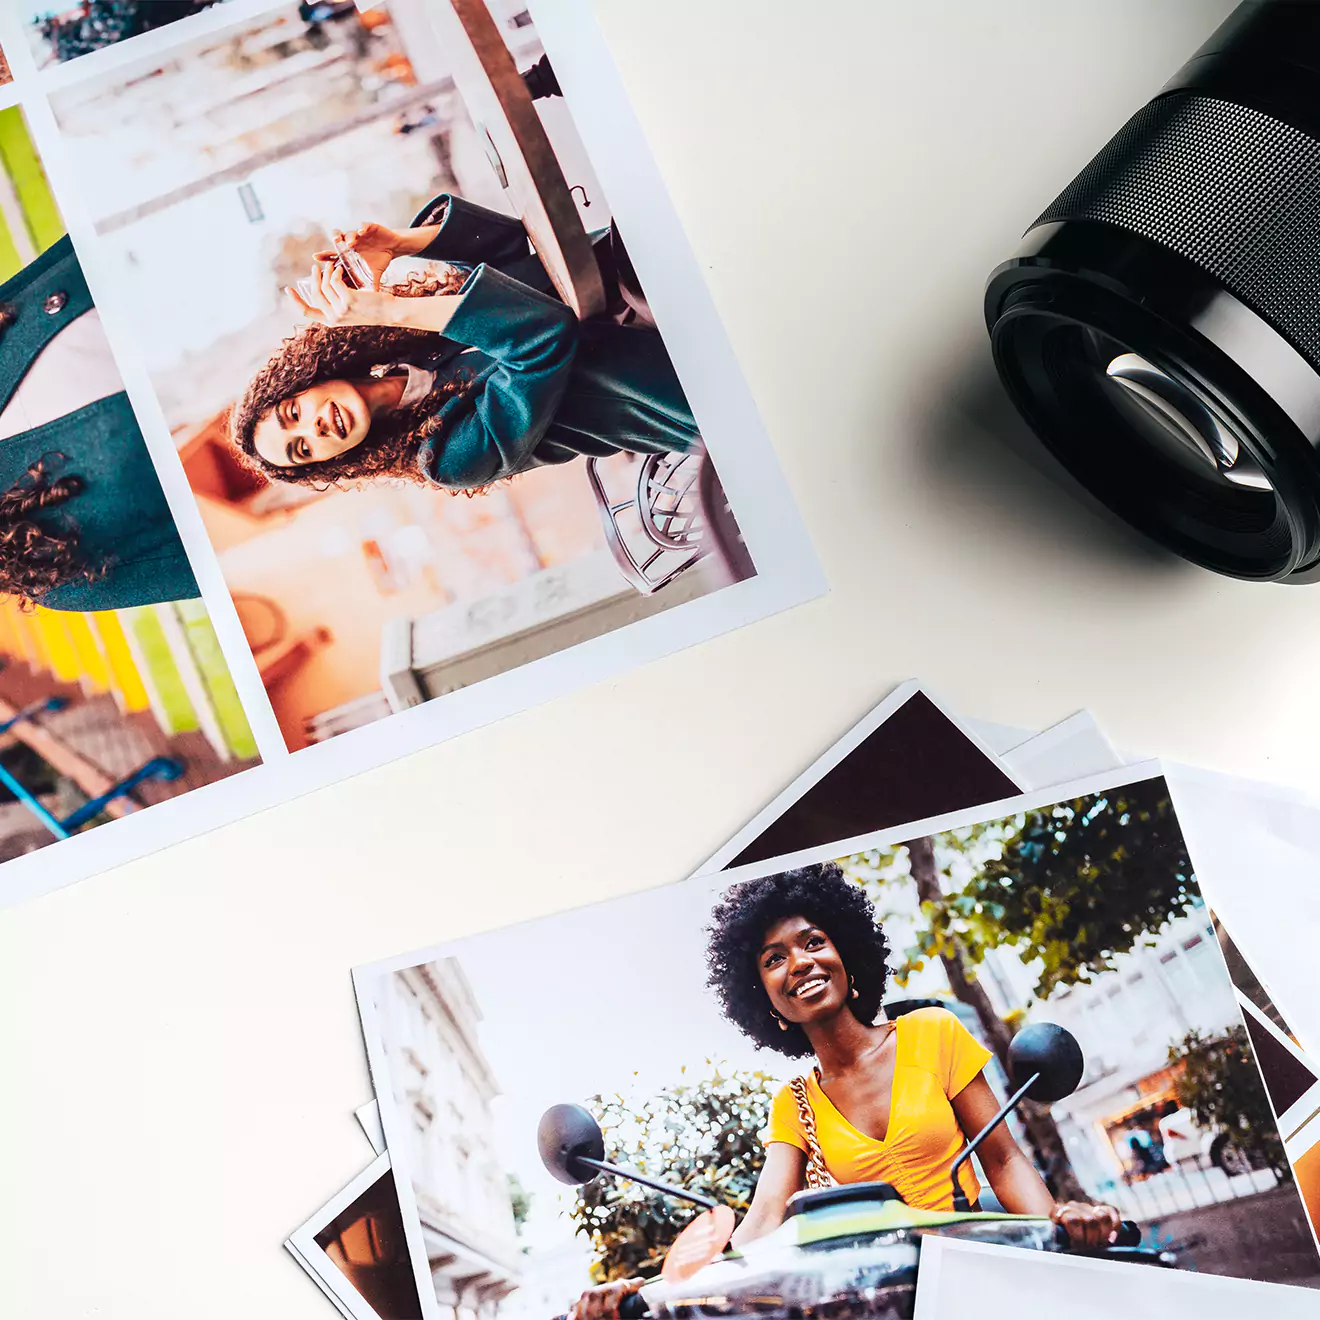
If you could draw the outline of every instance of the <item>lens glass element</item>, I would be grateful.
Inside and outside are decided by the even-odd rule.
[[[1299,544],[1299,526],[1282,492],[1277,459],[1229,395],[1211,386],[1176,353],[1165,352],[1158,333],[1135,343],[1090,319],[1083,321],[1025,301],[999,318],[992,335],[998,365],[1022,413],[1079,480],[1121,516],[1197,563],[1240,577],[1269,580],[1291,571]]]
[[[1191,390],[1135,352],[1119,352],[1104,365],[1105,378],[1116,388],[1115,406],[1129,416],[1134,428],[1166,457],[1207,478],[1219,478],[1234,485],[1259,490],[1271,490],[1270,481],[1242,443],[1229,421]]]

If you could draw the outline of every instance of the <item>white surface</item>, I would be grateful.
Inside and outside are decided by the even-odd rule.
[[[350,1112],[368,1090],[347,968],[403,949],[679,877],[694,868],[897,682],[915,673],[968,715],[1035,728],[1089,705],[1116,744],[1320,789],[1319,588],[1241,587],[1162,560],[1051,491],[1050,483],[988,438],[993,413],[953,408],[960,362],[985,363],[979,299],[983,278],[1059,186],[1193,47],[1227,5],[1206,0],[1002,0],[992,8],[960,0],[720,0],[596,0],[628,88],[834,585],[829,597],[0,915],[0,1166],[0,1313],[26,1320],[168,1320],[252,1316],[315,1320],[332,1314],[279,1246],[292,1227],[361,1169],[363,1140]]]
[[[1238,1320],[1251,1315],[1269,1316],[1271,1320],[1314,1320],[1317,1304],[1316,1290],[1193,1273],[993,1247],[929,1237],[923,1240],[914,1320],[1022,1320],[1023,1314],[1066,1317],[1070,1320],[1167,1320],[1171,1317],[1195,1317],[1199,1320]]]

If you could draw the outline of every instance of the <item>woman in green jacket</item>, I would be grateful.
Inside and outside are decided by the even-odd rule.
[[[324,485],[390,477],[456,490],[475,490],[537,466],[617,453],[686,452],[699,444],[696,424],[658,332],[600,317],[581,322],[552,292],[520,221],[442,194],[402,233],[374,224],[336,239],[351,246],[370,268],[373,288],[350,289],[330,252],[318,254],[318,268],[303,292],[287,291],[311,323],[285,342],[252,381],[230,417],[233,440],[259,471],[272,479]],[[379,279],[392,260],[408,255],[444,262],[441,275],[383,289]]]
[[[76,254],[66,235],[0,287],[0,593],[51,609],[82,612],[115,609],[191,598],[200,595],[188,559],[102,330]]]

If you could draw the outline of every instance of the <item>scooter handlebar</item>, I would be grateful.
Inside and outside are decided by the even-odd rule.
[[[1142,1230],[1136,1222],[1124,1220],[1120,1224],[1114,1241],[1106,1245],[1110,1248],[1134,1248],[1140,1246],[1142,1239]],[[1066,1228],[1061,1224],[1055,1224],[1055,1241],[1061,1251],[1072,1250],[1071,1238]]]
[[[632,1293],[624,1296],[619,1303],[617,1310],[618,1320],[647,1320],[650,1315],[649,1308],[645,1300],[640,1293]],[[564,1313],[553,1318],[553,1320],[568,1320],[568,1313]]]

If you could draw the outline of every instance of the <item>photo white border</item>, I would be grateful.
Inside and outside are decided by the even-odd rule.
[[[382,1153],[329,1202],[290,1235],[284,1245],[341,1311],[352,1320],[382,1320],[378,1312],[370,1306],[314,1239],[331,1221],[391,1170],[390,1154]]]
[[[327,1283],[317,1272],[312,1263],[287,1239],[284,1245],[286,1249],[340,1315],[344,1316],[347,1320],[354,1320],[354,1318],[337,1296],[333,1293]]]
[[[355,967],[352,976],[369,1068],[388,1148],[395,1153],[395,1182],[403,1224],[425,1320],[443,1320],[434,1294],[408,1160],[404,1121],[391,1101],[393,1086],[376,1011],[375,993],[378,983],[395,972],[461,953],[493,931],[486,931]],[[912,838],[991,821],[1111,789],[1164,776],[1161,762],[1150,761],[1112,772],[915,822],[910,822],[796,854],[717,873],[699,871],[671,885],[718,880],[726,887],[739,881],[902,842]],[[576,910],[621,902],[636,895],[624,895],[543,915],[526,922],[509,923],[496,929],[560,919]]]
[[[1125,761],[1112,746],[1089,710],[1082,710],[1023,741],[1003,754],[1003,760],[1026,787],[1043,787],[1059,778],[1076,777],[1081,774],[1104,773],[1120,768]]]
[[[1022,1303],[1034,1295],[1033,1280],[1043,1268],[1055,1271],[1075,1271],[1079,1277],[1077,1296],[1086,1296],[1097,1279],[1126,1277],[1143,1295],[1155,1291],[1180,1292],[1177,1305],[1169,1306],[1170,1297],[1141,1310],[1142,1317],[1194,1316],[1201,1320],[1234,1320],[1251,1315],[1268,1316],[1272,1320],[1311,1320],[1316,1302],[1316,1291],[1310,1288],[1131,1263],[1116,1262],[1059,1253],[1035,1252],[1018,1248],[970,1242],[931,1234],[922,1239],[913,1320],[953,1320],[941,1296],[944,1266],[960,1257],[992,1257],[1001,1260],[1004,1273],[1021,1275],[1007,1295],[1017,1302],[1006,1301],[1002,1314],[1022,1315],[1027,1308]],[[1227,1304],[1209,1311],[1200,1303],[1202,1298],[1223,1298]],[[1114,1313],[1096,1309],[1081,1312],[1085,1320]],[[987,1320],[999,1320],[992,1313]]]
[[[1261,864],[1233,855],[1242,838],[1275,841],[1286,851],[1320,858],[1320,800],[1304,791],[1165,760],[1164,769],[1190,850],[1201,858],[1197,876],[1209,905],[1226,927],[1236,947],[1306,1051],[1320,1058],[1320,1020],[1311,968],[1313,960],[1304,939],[1320,917],[1320,893],[1313,882],[1320,876],[1320,861],[1296,873],[1271,870],[1254,892],[1244,888],[1238,876],[1259,873]],[[1300,908],[1286,926],[1254,920],[1246,898],[1263,892],[1281,910],[1294,903]],[[1229,811],[1234,813],[1231,826],[1224,821]],[[1305,962],[1297,964],[1299,950],[1304,952]],[[1232,829],[1231,840],[1220,832]],[[1306,839],[1295,837],[1299,829]]]
[[[133,334],[131,308],[115,291],[71,158],[60,137],[47,92],[97,79],[148,54],[164,55],[201,35],[235,26],[275,7],[266,0],[231,0],[215,9],[45,71],[37,71],[23,21],[14,6],[0,4],[0,40],[14,69],[13,102],[22,106],[92,294],[264,763],[80,835],[0,865],[0,908],[36,896],[617,675],[809,600],[827,591],[827,582],[710,294],[587,0],[561,0],[531,9],[537,30],[553,59],[575,122],[603,187],[629,235],[630,255],[649,288],[672,358],[699,419],[757,569],[756,576],[292,754],[288,752]]]
[[[353,1112],[375,1154],[379,1156],[385,1153],[387,1148],[384,1131],[381,1121],[378,1100],[372,1099]]]
[[[1235,987],[1237,1000],[1244,1016],[1250,1019],[1312,1075],[1312,1084],[1299,1099],[1282,1112],[1274,1111],[1286,1155],[1290,1162],[1294,1162],[1320,1143],[1320,1066],[1288,1037],[1239,989]]]

